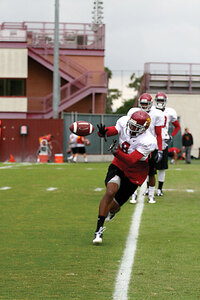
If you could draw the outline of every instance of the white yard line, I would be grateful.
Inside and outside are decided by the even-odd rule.
[[[116,279],[115,288],[113,295],[113,299],[116,300],[127,300],[128,298],[128,292],[129,284],[131,276],[132,268],[134,262],[134,258],[137,246],[137,241],[139,233],[139,229],[144,205],[144,197],[143,195],[145,191],[146,187],[146,181],[141,187],[139,193],[137,203],[134,212],[132,216],[132,220],[130,230],[127,238],[126,245],[121,262],[117,277]]]
[[[192,193],[196,191],[192,189],[187,189],[183,190],[179,189],[163,189],[163,191],[176,191],[180,192],[184,191],[190,193]]]
[[[57,187],[50,187],[45,190],[47,191],[54,191],[58,189]]]
[[[11,187],[5,186],[6,187],[1,187],[0,190],[7,190],[11,189]]]

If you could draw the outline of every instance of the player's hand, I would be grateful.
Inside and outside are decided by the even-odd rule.
[[[155,157],[156,164],[157,163],[159,163],[162,159],[163,155],[163,151],[159,150],[158,151]]]
[[[173,139],[174,138],[170,135],[168,139],[165,139],[165,141],[169,146],[169,144]]]
[[[100,125],[97,125],[98,129],[98,134],[99,136],[104,138],[105,142],[106,140],[107,142],[106,133],[108,130],[109,129],[105,129],[105,124],[104,126],[101,122]]]
[[[108,150],[109,151],[114,155],[116,154],[117,150],[117,145],[116,147],[117,140],[116,139],[114,140],[113,141]]]

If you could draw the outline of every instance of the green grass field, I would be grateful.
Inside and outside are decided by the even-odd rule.
[[[126,204],[112,222],[106,224],[107,229],[104,234],[104,240],[102,246],[93,246],[92,241],[96,224],[99,202],[105,190],[104,183],[104,178],[107,171],[108,163],[48,164],[14,164],[0,164],[1,178],[1,187],[11,187],[11,189],[0,190],[0,299],[62,299],[103,300],[112,299],[116,277],[128,234],[132,215],[136,205]],[[181,161],[176,165],[170,165],[166,175],[165,189],[174,189],[165,192],[163,197],[156,198],[157,203],[153,205],[145,203],[141,224],[135,259],[129,289],[129,299],[157,299],[161,300],[170,299],[200,299],[200,257],[199,253],[200,245],[200,216],[199,212],[200,202],[200,161],[193,161],[190,166]],[[54,187],[58,189],[50,191],[46,189]]]

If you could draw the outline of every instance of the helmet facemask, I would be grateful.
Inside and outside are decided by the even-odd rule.
[[[127,129],[128,133],[130,136],[131,137],[136,137],[141,134],[146,130],[145,125],[146,127],[146,123],[143,125],[138,124],[136,120],[134,120],[131,118],[130,118],[127,123]]]
[[[152,102],[147,100],[148,99],[141,99],[138,103],[138,107],[139,107],[144,110],[144,111],[149,112],[152,106]]]
[[[155,98],[156,108],[162,110],[164,110],[166,106],[167,102],[167,97],[164,93],[160,93],[156,95]]]

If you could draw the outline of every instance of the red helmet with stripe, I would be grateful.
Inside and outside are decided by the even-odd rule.
[[[144,93],[139,97],[138,102],[138,107],[139,107],[147,112],[149,112],[152,106],[153,102],[153,100],[150,94],[146,93]]]
[[[148,113],[143,110],[139,110],[135,112],[134,112],[131,116],[127,123],[127,128],[131,137],[136,137],[144,132],[149,128],[151,121],[151,119]]]
[[[155,99],[156,108],[162,110],[164,110],[166,106],[167,102],[167,97],[165,93],[159,92],[156,94],[154,101]]]

